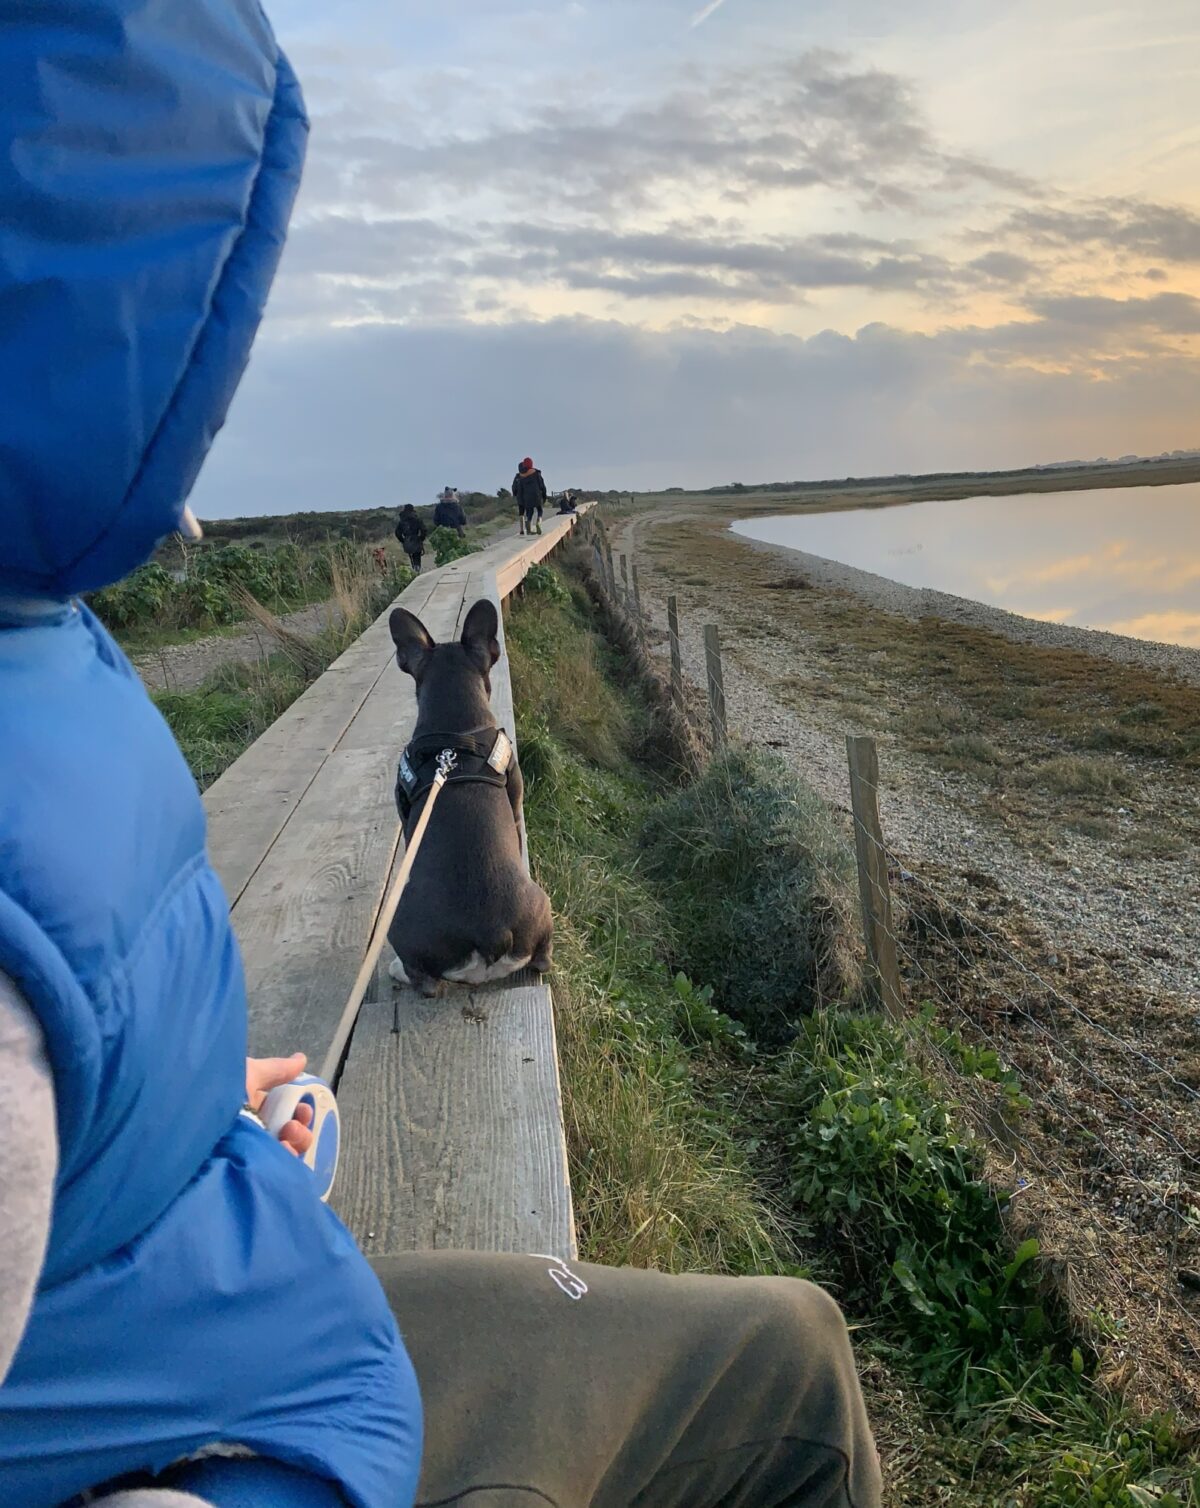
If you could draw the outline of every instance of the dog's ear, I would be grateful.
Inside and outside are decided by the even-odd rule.
[[[397,663],[402,670],[419,679],[435,646],[433,640],[424,626],[415,615],[403,608],[395,608],[390,616],[389,623],[392,638],[396,648]]]
[[[486,675],[499,659],[500,651],[498,639],[498,618],[495,606],[489,599],[484,598],[476,602],[465,619],[461,643],[482,673]]]

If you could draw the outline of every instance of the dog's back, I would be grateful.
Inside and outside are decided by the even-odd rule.
[[[483,599],[469,611],[460,643],[435,645],[419,620],[401,608],[392,612],[391,627],[399,665],[416,679],[418,697],[418,720],[408,761],[415,768],[416,798],[405,817],[406,840],[410,837],[426,797],[420,792],[442,747],[457,752],[461,771],[451,776],[440,795],[388,935],[397,955],[394,976],[434,994],[440,979],[475,984],[504,977],[527,965],[543,971],[550,967],[553,924],[548,896],[527,875],[520,844],[522,782],[515,755],[502,772],[489,767],[481,753],[496,726],[490,705],[490,671],[499,655],[497,613],[492,603]]]

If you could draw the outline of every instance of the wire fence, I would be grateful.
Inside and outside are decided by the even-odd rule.
[[[935,869],[889,847],[879,825],[880,783],[865,773],[850,751],[850,803],[833,809],[858,857],[865,949],[874,985],[885,1006],[894,990],[903,1029],[928,1070],[965,1114],[983,1150],[988,1176],[1006,1195],[1007,1216],[1022,1234],[1037,1234],[1048,1262],[1119,1372],[1140,1373],[1147,1391],[1195,1397],[1196,1362],[1200,1361],[1200,1170],[1200,1092],[1173,1058],[1152,1040],[1154,1020],[1143,1015],[1140,1030],[1122,1016],[1123,980],[1102,979],[1098,998],[1082,996],[1039,961],[1040,939],[1023,917],[1012,931],[948,895]],[[622,555],[619,580],[601,519],[588,531],[597,575],[611,606],[624,613],[650,656],[665,646],[649,642],[647,604]],[[705,634],[704,688],[714,750],[728,739],[728,711],[716,628]],[[684,704],[677,601],[670,599],[667,632],[673,698]],[[990,1080],[964,1066],[964,1046],[994,1054]],[[1019,1100],[1006,1090],[996,1062],[1017,1073]],[[842,887],[846,879],[824,866],[829,884]]]

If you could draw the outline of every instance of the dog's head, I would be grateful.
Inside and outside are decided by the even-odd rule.
[[[415,679],[420,709],[428,707],[447,719],[457,713],[485,720],[490,707],[490,671],[500,656],[497,609],[489,599],[478,600],[467,615],[459,642],[436,644],[420,620],[404,608],[393,609],[389,622],[399,667]]]

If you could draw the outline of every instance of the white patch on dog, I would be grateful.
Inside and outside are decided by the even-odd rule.
[[[467,960],[455,969],[445,971],[442,977],[449,981],[478,985],[503,979],[523,968],[529,963],[531,955],[517,956],[509,954],[490,965],[486,964],[478,950],[474,950]]]
[[[391,978],[397,982],[404,985],[411,984],[399,957],[394,957],[389,966],[388,972]]]

